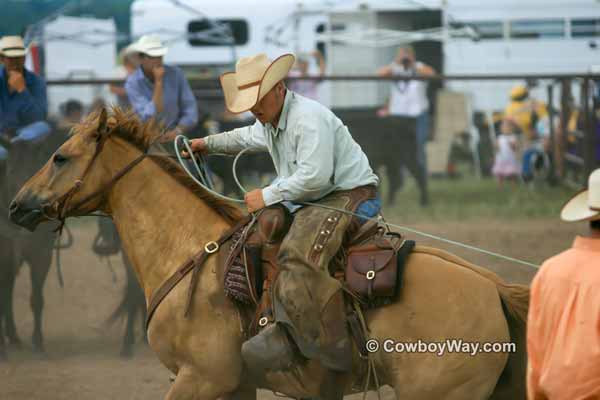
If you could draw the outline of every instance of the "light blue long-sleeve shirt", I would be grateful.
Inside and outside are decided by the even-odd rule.
[[[47,104],[46,85],[44,80],[40,77],[26,69],[23,72],[26,88],[23,92],[19,93],[15,92],[10,92],[8,85],[8,74],[4,66],[0,66],[0,132],[9,129],[18,129],[38,121],[42,121],[46,118],[47,108]]]
[[[234,154],[246,148],[268,151],[272,157],[278,177],[273,183],[262,190],[266,206],[283,201],[306,201],[317,200],[336,190],[346,190],[369,184],[378,185],[378,177],[373,173],[366,156],[359,145],[354,141],[347,128],[331,111],[319,103],[287,90],[277,129],[268,123],[263,126],[258,120],[253,125],[214,135],[208,136],[206,140],[209,152],[219,152]]]
[[[178,126],[190,127],[196,125],[198,118],[198,114],[197,103],[189,84],[183,73],[179,68],[172,66],[164,65],[165,72],[163,78],[163,112],[157,113],[155,105],[152,100],[154,88],[154,83],[149,80],[144,74],[141,66],[126,79],[125,87],[130,104],[142,120],[146,120],[152,117],[155,117],[164,123],[166,129],[172,129]]]

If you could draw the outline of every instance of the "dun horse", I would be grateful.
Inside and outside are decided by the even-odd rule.
[[[87,214],[99,209],[112,216],[148,302],[154,291],[182,264],[207,243],[216,240],[241,217],[239,210],[194,186],[174,161],[158,155],[143,156],[159,131],[150,123],[142,124],[134,117],[115,108],[110,119],[104,109],[75,128],[75,133],[55,154],[42,169],[23,186],[11,205],[11,220],[31,230],[47,219]],[[524,399],[525,355],[523,336],[529,291],[526,287],[506,284],[494,274],[439,250],[417,246],[407,261],[402,291],[396,303],[365,313],[371,337],[382,342],[387,338],[396,342],[441,342],[448,338],[462,339],[465,343],[516,342],[517,353],[446,353],[441,356],[433,353],[380,352],[374,353],[374,363],[381,383],[393,386],[398,399]],[[321,389],[328,378],[325,369],[312,360],[297,366],[291,373],[269,373],[265,376],[256,376],[245,368],[241,356],[241,346],[245,338],[245,320],[224,292],[220,259],[226,254],[223,250],[210,256],[199,271],[190,314],[185,319],[184,312],[190,273],[166,297],[158,307],[148,329],[149,344],[164,365],[177,376],[165,398],[174,400],[230,398],[255,399],[257,387],[267,388],[295,397],[327,397]],[[362,376],[364,361],[356,355],[354,371],[344,375],[342,384],[347,394],[353,392],[353,385]]]

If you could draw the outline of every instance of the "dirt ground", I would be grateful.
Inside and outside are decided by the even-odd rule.
[[[62,253],[65,288],[59,288],[55,267],[51,269],[45,291],[44,331],[47,354],[43,359],[31,353],[30,338],[32,327],[32,318],[29,305],[30,282],[27,267],[20,271],[15,291],[15,310],[18,330],[25,344],[22,350],[10,349],[8,362],[0,363],[0,399],[12,400],[135,399],[162,399],[169,388],[169,374],[145,344],[137,344],[135,356],[129,360],[119,359],[123,325],[108,327],[105,322],[120,300],[126,276],[119,256],[111,259],[116,279],[105,261],[101,261],[91,253],[91,242],[96,230],[96,224],[81,224],[73,229],[76,242],[75,247]],[[568,247],[578,227],[560,224],[554,220],[523,221],[518,224],[499,221],[483,221],[443,224],[421,224],[413,227],[430,233],[437,234],[536,263]],[[533,269],[420,238],[408,234],[420,243],[445,248],[474,262],[492,268],[509,281],[528,283],[535,273]],[[269,392],[260,392],[259,399],[275,398]],[[384,397],[390,400],[394,396],[388,391]]]

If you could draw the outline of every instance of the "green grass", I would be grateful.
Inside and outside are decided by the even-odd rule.
[[[430,199],[430,207],[422,208],[418,203],[419,196],[417,188],[412,177],[406,175],[406,184],[402,191],[397,194],[394,204],[384,204],[384,212],[388,219],[393,216],[393,221],[408,223],[452,221],[462,221],[472,219],[498,219],[516,221],[531,218],[557,218],[563,204],[574,194],[573,190],[560,186],[551,187],[547,185],[541,185],[534,187],[520,183],[516,185],[512,183],[501,188],[494,179],[486,178],[481,179],[471,176],[466,176],[456,179],[429,179]],[[387,186],[385,180],[382,184],[383,199],[385,197]]]

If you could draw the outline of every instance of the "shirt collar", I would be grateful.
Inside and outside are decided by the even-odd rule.
[[[573,248],[590,251],[595,252],[600,252],[600,238],[594,238],[579,236],[574,239]]]
[[[285,130],[287,126],[287,121],[290,105],[293,98],[293,92],[287,89],[280,117],[278,123],[276,130],[270,123],[267,124],[270,129],[274,131],[274,135],[277,136],[279,132]]]

